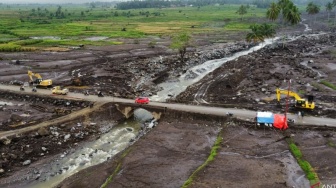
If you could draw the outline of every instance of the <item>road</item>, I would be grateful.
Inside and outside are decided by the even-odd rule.
[[[248,120],[252,120],[256,115],[256,111],[246,110],[247,109],[226,108],[212,107],[206,106],[190,105],[175,103],[150,102],[150,106],[162,107],[166,107],[167,109],[171,109],[181,111],[198,113],[225,116],[228,112],[233,113],[233,116],[242,119]],[[296,120],[294,124],[301,125],[308,125],[321,126],[336,127],[336,119],[322,117],[306,116],[302,119],[297,119],[297,114],[288,114],[288,118]],[[71,91],[68,95],[64,96],[56,96],[57,97],[76,99],[80,100],[106,102],[134,103],[134,100],[114,97],[109,97],[107,96],[103,97],[99,97],[95,95],[84,96],[84,94],[78,93],[71,93]],[[36,93],[32,92],[30,87],[24,90],[26,91],[19,91],[19,86],[5,85],[0,84],[0,89],[3,90],[15,91],[25,93],[40,95],[47,95],[54,96],[49,89],[39,89]]]

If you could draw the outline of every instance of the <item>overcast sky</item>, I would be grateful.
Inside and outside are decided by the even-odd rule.
[[[51,3],[55,4],[68,3],[81,3],[94,2],[98,0],[0,0],[0,3],[12,4],[25,3],[23,4],[32,3]],[[100,2],[110,2],[115,1],[117,0],[100,0]]]

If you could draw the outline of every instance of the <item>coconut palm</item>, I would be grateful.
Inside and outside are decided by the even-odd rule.
[[[283,12],[284,17],[285,21],[293,25],[298,24],[301,20],[301,15],[298,8],[291,2],[289,3],[284,7]]]
[[[266,17],[271,20],[273,21],[277,19],[280,13],[281,11],[282,13],[282,17],[285,22],[288,22],[292,24],[296,24],[300,22],[301,20],[301,15],[298,9],[293,3],[292,1],[288,0],[279,0],[277,4],[273,3],[271,3],[270,7],[266,13]]]
[[[326,8],[327,13],[328,11],[328,22],[330,19],[329,20],[330,17],[330,12],[332,11],[333,7],[333,3],[332,2],[328,2],[325,6]]]
[[[246,41],[251,42],[257,43],[258,42],[264,42],[265,38],[275,37],[274,36],[276,32],[272,25],[264,23],[265,24],[258,25],[260,24],[255,24],[250,26],[250,28],[252,32],[247,34],[246,39]]]
[[[265,38],[265,37],[260,29],[260,25],[256,24],[254,24],[250,26],[250,28],[252,31],[252,32],[247,34],[246,39],[247,42],[252,42],[256,43],[259,42],[263,42]]]
[[[272,21],[275,21],[278,17],[281,10],[281,9],[279,5],[273,2],[272,2],[269,8],[266,13],[266,17]]]
[[[266,38],[274,37],[276,33],[276,32],[272,25],[264,23],[263,24],[259,26],[259,29],[263,36]]]
[[[277,19],[281,11],[282,17],[282,21],[289,23],[293,25],[294,25],[300,22],[301,20],[301,15],[298,8],[295,6],[291,0],[279,0],[277,4],[273,3],[270,4],[270,7],[266,13],[266,17],[271,20],[273,21]],[[285,44],[283,41],[283,45]]]
[[[306,8],[306,11],[308,14],[315,15],[318,13],[319,13],[320,9],[320,7],[311,2],[309,3],[308,4]],[[315,17],[315,23],[316,21],[316,15]]]
[[[278,6],[279,5],[281,9],[285,9],[284,8],[287,4],[291,2],[290,0],[279,0],[278,2]]]

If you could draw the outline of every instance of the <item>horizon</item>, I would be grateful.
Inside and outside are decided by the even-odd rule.
[[[72,0],[60,0],[56,1],[52,0],[2,0],[0,4],[79,4],[95,2],[119,2],[123,0],[104,0],[100,1],[90,0],[82,0],[78,1]]]

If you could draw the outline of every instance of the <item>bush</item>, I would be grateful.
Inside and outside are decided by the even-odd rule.
[[[320,83],[328,87],[334,89],[332,90],[336,90],[336,86],[333,84],[325,80],[321,80]]]
[[[156,42],[154,41],[152,41],[148,43],[148,46],[151,48],[155,48]]]
[[[27,40],[22,40],[14,42],[14,44],[21,45],[22,46],[35,44],[43,42],[43,40],[41,39],[31,39]]]
[[[302,159],[302,154],[300,150],[290,138],[288,141],[290,150],[296,159],[298,163],[301,168],[305,173],[308,180],[313,181],[318,180],[318,176],[317,175],[312,167],[309,162]]]
[[[297,158],[301,158],[302,156],[302,154],[298,147],[293,143],[289,143],[291,144],[289,145],[290,149],[295,157]]]
[[[0,52],[16,52],[29,51],[33,51],[37,49],[33,48],[29,48],[20,46],[21,45],[14,44],[8,43],[10,44],[0,44]]]

